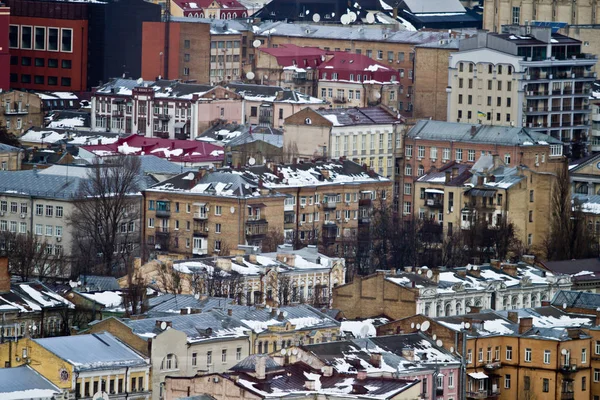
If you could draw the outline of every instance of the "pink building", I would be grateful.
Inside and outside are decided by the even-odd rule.
[[[248,15],[248,9],[236,0],[196,0],[192,1],[182,0],[174,0],[171,4],[171,14],[174,16],[180,16],[192,18],[228,19],[246,18]]]

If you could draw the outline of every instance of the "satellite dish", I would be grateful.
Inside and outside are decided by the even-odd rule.
[[[468,313],[471,312],[471,307],[467,306],[466,308],[466,312]]]
[[[255,158],[251,157],[250,157],[248,161],[248,164],[252,166],[255,165],[256,161]]]
[[[286,349],[284,348],[283,349],[282,348],[280,352],[282,355],[286,355]]]
[[[430,322],[428,321],[424,321],[421,325],[421,331],[425,332],[426,331],[430,328]]]
[[[568,353],[567,349],[562,349],[561,352],[562,355],[566,355]]]
[[[261,46],[261,44],[262,44],[260,40],[257,39],[253,41],[253,47],[257,48]]]
[[[442,347],[443,346],[443,342],[439,339],[436,341],[436,345],[439,347]]]
[[[450,352],[454,353],[452,352],[454,352],[454,348],[452,345],[450,348]]]
[[[33,332],[36,332],[37,330],[37,326],[33,325],[31,328]]]
[[[421,325],[419,324],[417,324],[416,327],[417,330],[420,330],[421,329]]]
[[[366,22],[370,24],[373,24],[375,21],[375,15],[371,12],[369,12],[366,17]]]
[[[230,209],[231,214],[234,214],[235,212],[235,207],[231,206]]]
[[[255,78],[255,76],[254,72],[250,71],[246,73],[246,78],[249,80],[251,80]]]
[[[466,267],[467,271],[470,271],[472,269],[471,265],[467,265]]]
[[[469,322],[466,322],[465,325],[465,329],[470,329],[471,325]]]
[[[564,302],[562,306],[564,310],[565,309],[567,308],[567,304],[565,303]]]
[[[283,316],[284,318],[287,317],[288,313],[287,311],[283,311]]]
[[[305,13],[305,15],[309,15],[310,11],[311,10],[306,10]]]
[[[381,94],[379,92],[375,92],[375,98],[377,99],[381,98]]]
[[[319,22],[321,17],[320,16],[318,13],[315,13],[313,16],[313,22],[317,23]]]
[[[340,22],[344,25],[348,25],[351,21],[350,15],[344,14],[340,17]]]
[[[295,347],[292,351],[293,356],[294,355],[297,355],[298,353],[298,349],[296,348]]]
[[[428,270],[426,276],[427,274],[427,278],[431,279],[433,276],[433,272],[430,270]]]
[[[411,322],[411,329],[415,327],[414,321],[412,324]]]
[[[160,325],[161,330],[163,330],[164,331],[167,327],[167,323],[164,321],[162,321]]]
[[[363,338],[365,338],[369,336],[369,331],[370,327],[367,325],[363,325],[360,330],[360,336]]]
[[[434,333],[432,337],[434,341],[435,340],[437,339],[437,335],[435,334]]]
[[[143,78],[141,77],[137,79],[136,83],[139,85],[141,85],[143,82]]]
[[[357,14],[355,12],[351,11],[348,15],[350,19],[351,22],[355,22],[357,19]]]
[[[475,265],[474,267],[473,265],[473,269],[475,272],[478,268],[479,267]]]

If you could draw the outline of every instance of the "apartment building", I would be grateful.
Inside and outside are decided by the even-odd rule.
[[[540,307],[543,301],[549,301],[560,288],[568,290],[571,286],[570,276],[556,275],[545,271],[531,264],[532,259],[527,259],[529,263],[521,262],[517,264],[503,263],[495,261],[489,264],[467,266],[450,271],[443,268],[418,268],[406,267],[406,271],[380,271],[374,274],[358,278],[349,283],[334,288],[333,308],[342,310],[347,318],[368,318],[379,315],[385,315],[393,319],[401,319],[417,314],[434,317],[450,316],[463,314],[467,308],[503,310],[525,307]]]
[[[4,126],[8,132],[16,136],[20,136],[31,127],[42,127],[44,124],[44,116],[43,105],[40,96],[34,93],[18,91],[5,91],[0,94],[0,109],[2,113],[0,117],[0,125]]]
[[[502,33],[480,33],[476,36],[461,41],[459,51],[450,55],[448,75],[448,121],[453,121],[491,125],[522,126],[551,136],[564,142],[570,158],[577,159],[587,155],[589,142],[590,118],[589,96],[592,82],[597,78],[592,70],[598,60],[596,55],[582,53],[582,45],[580,41],[552,32],[551,28],[541,27],[512,25],[504,27]]]
[[[143,235],[145,248],[151,252],[158,250],[195,256],[223,254],[227,255],[239,245],[252,245],[259,246],[264,238],[274,232],[283,230],[284,222],[284,195],[259,186],[258,182],[247,178],[240,174],[229,171],[210,171],[202,170],[198,172],[187,172],[151,187],[143,192],[144,202],[144,227]]]
[[[0,170],[5,171],[16,171],[21,169],[22,162],[24,150],[20,148],[4,144],[0,144]]]
[[[590,149],[592,153],[600,152],[600,98],[591,97],[590,101],[591,115],[591,135],[590,142],[591,140],[591,145]]]
[[[223,20],[239,19],[248,17],[248,11],[246,7],[236,0],[204,0],[195,2],[191,2],[184,0],[175,0],[170,6],[171,15],[178,17],[199,18],[203,18]]]
[[[541,173],[523,166],[507,167],[498,156],[484,155],[471,167],[451,162],[434,171],[419,178],[414,184],[414,218],[432,221],[439,229],[439,233],[451,235],[462,230],[469,230],[477,223],[485,223],[491,227],[500,225],[504,219],[515,227],[515,236],[528,248],[539,248],[545,239],[548,227],[547,215],[552,206],[552,193],[556,183],[555,174]],[[436,239],[442,241],[441,235]]]
[[[297,148],[296,158],[306,161],[318,157],[337,159],[344,157],[358,164],[367,166],[380,175],[393,178],[395,170],[395,152],[401,148],[403,125],[404,120],[397,114],[382,106],[359,108],[305,109],[289,117],[285,121],[284,147],[291,145]]]
[[[454,161],[460,164],[472,165],[484,155],[499,155],[506,167],[527,166],[531,171],[556,173],[566,166],[562,142],[552,137],[527,128],[507,127],[499,126],[422,120],[409,130],[404,140],[404,156],[397,160],[397,168],[405,171],[402,180],[396,178],[397,191],[401,190],[404,195],[402,210],[403,215],[412,215],[415,209],[414,204],[415,198],[414,183],[418,178],[435,169],[439,169],[450,161]]]
[[[304,47],[317,47],[327,51],[340,51],[363,55],[397,72],[399,85],[403,86],[404,90],[403,99],[398,101],[398,110],[405,116],[411,116],[414,106],[413,93],[414,95],[415,46],[426,43],[437,42],[448,37],[448,32],[395,30],[364,27],[341,26],[310,24],[291,24],[281,21],[262,24],[255,34],[256,38],[262,41],[264,46],[270,47],[292,44]]]
[[[9,40],[10,8],[1,5],[0,10],[0,37],[3,39],[0,39],[0,61],[0,90],[6,91],[10,89],[10,67]]]
[[[536,21],[553,22],[572,25],[592,25],[600,23],[600,17],[598,14],[598,5],[597,1],[584,2],[571,2],[563,0],[553,0],[549,2],[539,2],[528,0],[520,2],[511,0],[503,2],[498,2],[491,0],[485,0],[483,3],[483,28],[492,32],[500,32],[502,25],[519,24],[527,24],[528,21]]]

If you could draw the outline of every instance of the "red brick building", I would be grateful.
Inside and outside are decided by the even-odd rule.
[[[0,6],[0,90],[4,91],[9,90],[10,82],[9,83],[10,60],[8,36],[9,28],[10,8]]]
[[[12,88],[28,90],[82,91],[86,89],[88,53],[88,5],[83,3],[41,2],[34,6],[34,2],[22,1],[14,1],[11,5],[11,13],[9,29],[10,67],[10,84]]]

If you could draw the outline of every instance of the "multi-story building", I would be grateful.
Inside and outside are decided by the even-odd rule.
[[[22,165],[23,157],[24,150],[16,147],[4,144],[0,144],[0,170],[5,171],[16,171],[20,170]]]
[[[398,101],[398,110],[404,115],[411,116],[414,105],[413,95],[414,91],[415,51],[415,46],[426,43],[438,42],[448,37],[448,32],[396,30],[364,27],[341,26],[310,24],[291,24],[281,21],[262,24],[255,34],[267,48],[293,43],[298,46],[318,47],[326,51],[342,51],[364,55],[389,68],[397,71],[398,82],[404,89],[403,99]],[[445,85],[442,89],[443,94],[446,90]],[[425,66],[434,68],[434,64]]]
[[[246,7],[236,0],[204,0],[193,2],[185,0],[176,0],[171,3],[170,8],[171,15],[178,17],[199,18],[226,20],[246,18],[248,15],[248,11]]]
[[[337,159],[344,157],[361,165],[365,165],[380,175],[392,178],[394,174],[395,154],[401,147],[403,119],[390,110],[382,106],[377,107],[316,109],[305,109],[289,117],[285,121],[284,147],[291,146],[296,149],[295,158],[306,161],[319,157]]]
[[[422,120],[409,130],[404,140],[404,155],[397,158],[396,167],[405,173],[396,179],[397,191],[401,190],[404,195],[402,210],[403,215],[413,215],[414,182],[431,170],[440,168],[452,160],[460,164],[472,165],[484,155],[495,154],[500,156],[507,167],[526,166],[533,171],[556,173],[565,167],[566,163],[561,142],[553,137],[525,128],[517,128],[461,123]]]
[[[147,400],[151,399],[151,361],[134,350],[109,333],[103,332],[92,335],[67,336],[39,339],[26,338],[0,345],[0,354],[6,367],[15,367],[27,364],[51,382],[60,388],[64,398],[80,398],[90,399],[95,396],[101,396],[106,399],[115,400],[125,398]]]
[[[44,114],[42,102],[40,98],[37,94],[33,93],[18,91],[8,91],[0,93],[0,109],[3,113],[0,117],[0,124],[6,127],[7,131],[17,136],[21,135],[27,130],[32,127],[42,127],[44,124]]]
[[[284,195],[262,187],[254,180],[248,179],[240,174],[227,171],[209,172],[202,170],[196,173],[192,172],[184,173],[154,186],[143,192],[144,200],[144,243],[150,252],[154,249],[196,256],[221,253],[227,255],[239,245],[259,245],[265,237],[283,229],[284,223]]]
[[[484,155],[470,168],[453,161],[419,178],[414,184],[414,218],[430,221],[439,227],[439,232],[449,236],[461,230],[469,230],[482,223],[492,226],[499,226],[505,221],[515,227],[515,236],[528,249],[541,248],[548,229],[547,213],[552,207],[552,197],[557,179],[555,175],[536,171],[522,166],[508,167],[496,156]],[[405,182],[405,193],[411,190]],[[441,241],[442,235],[436,238]]]
[[[284,90],[280,87],[239,84],[229,84],[225,87],[184,83],[166,80],[144,81],[117,78],[95,90],[91,104],[91,121],[92,129],[122,133],[136,133],[143,136],[176,139],[196,138],[206,129],[216,123],[244,123],[281,126],[284,119],[303,108],[309,107],[316,108],[324,105],[323,101],[294,91]]]
[[[592,153],[600,152],[600,98],[593,98],[593,96],[590,100],[591,116],[591,145],[590,149]]]
[[[108,3],[84,3],[73,1],[56,1],[6,0],[6,4],[11,8],[9,42],[11,61],[10,74],[11,88],[44,91],[86,91],[100,82],[121,75],[140,76],[142,62],[141,51],[142,21],[160,21],[160,6],[140,0]]]
[[[0,8],[0,80],[0,90],[5,91],[9,90],[10,86],[10,65],[9,40],[10,8],[6,7],[3,4]]]
[[[562,0],[554,0],[547,2],[538,2],[529,0],[522,2],[511,0],[503,2],[499,2],[491,0],[485,0],[483,3],[483,28],[492,32],[496,32],[500,31],[503,25],[515,24],[527,24],[528,21],[549,21],[572,25],[586,25],[588,26],[600,23],[600,16],[598,12],[599,5],[597,1],[581,2],[570,2]]]
[[[317,94],[323,99],[333,104],[335,108],[373,106],[381,103],[394,111],[398,111],[399,101],[403,100],[404,88],[399,82],[399,72],[371,59],[365,55],[339,51],[335,53],[317,67],[318,79]]]
[[[476,36],[461,41],[459,51],[451,54],[448,73],[448,105],[447,120],[475,124],[522,126],[541,133],[545,133],[567,144],[567,154],[574,159],[587,155],[590,123],[589,99],[591,83],[597,78],[592,69],[598,60],[596,55],[582,53],[582,45],[580,41],[552,32],[551,28],[513,25],[503,27],[503,33],[480,33]]]
[[[450,271],[444,269],[423,267],[414,269],[407,267],[411,272],[385,271],[356,279],[352,282],[333,288],[333,308],[342,310],[347,318],[367,318],[379,315],[385,315],[393,319],[401,319],[417,314],[428,316],[449,316],[463,314],[468,307],[482,309],[507,310],[524,307],[539,307],[543,301],[549,301],[559,289],[569,289],[571,285],[570,277],[553,274],[530,264],[523,263],[513,264],[494,261],[490,264],[469,266]]]

